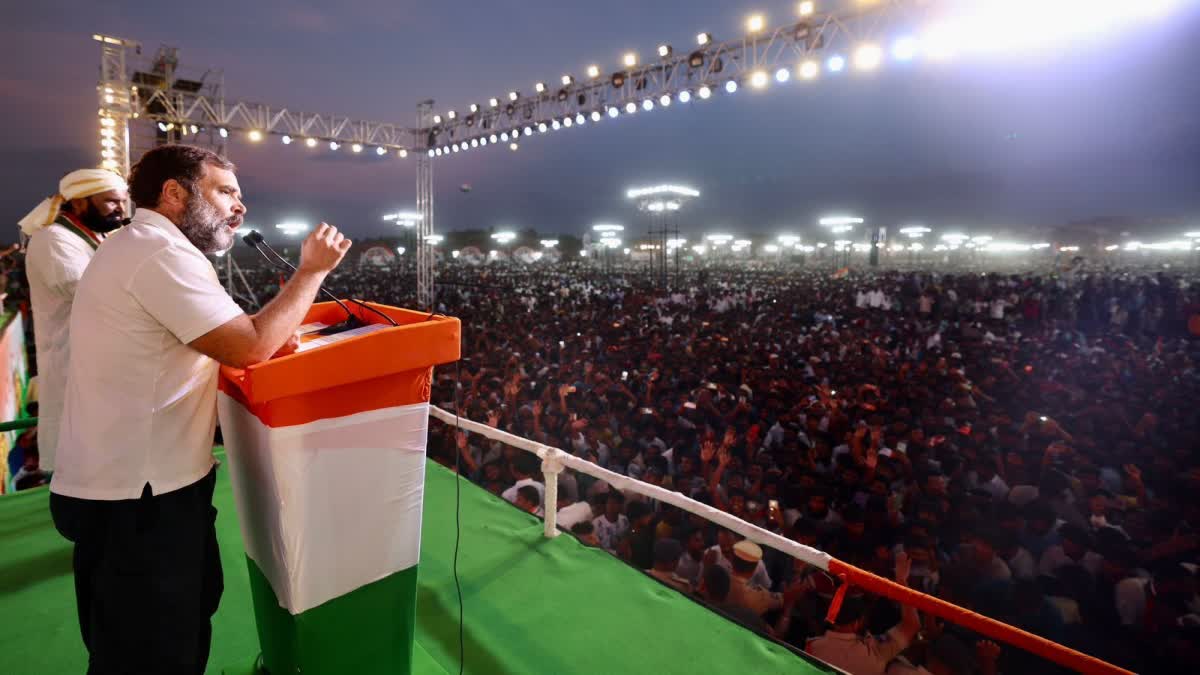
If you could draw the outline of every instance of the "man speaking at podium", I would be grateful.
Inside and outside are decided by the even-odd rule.
[[[246,315],[224,291],[206,254],[230,249],[246,212],[233,164],[206,149],[168,144],[147,152],[132,169],[128,190],[137,209],[132,223],[103,242],[84,275],[72,314],[67,393],[59,445],[58,470],[51,485],[51,509],[58,531],[74,543],[74,566],[80,629],[89,654],[89,673],[203,673],[210,653],[211,624],[223,587],[212,502],[216,468],[211,449],[215,427],[218,363],[242,368],[269,358],[287,343],[307,313],[323,280],[340,262],[352,243],[333,227],[323,223],[302,243],[299,269],[270,303],[254,316]]]

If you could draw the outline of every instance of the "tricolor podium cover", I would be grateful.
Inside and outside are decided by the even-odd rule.
[[[244,369],[221,369],[219,415],[247,558],[258,632],[266,668],[272,673],[411,673],[429,401],[433,366],[457,361],[461,352],[459,320],[373,304],[401,325],[354,336]],[[314,305],[305,322],[335,323],[344,318],[343,310],[331,302]],[[360,310],[360,318],[374,324],[384,319]]]

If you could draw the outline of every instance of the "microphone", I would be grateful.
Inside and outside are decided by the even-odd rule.
[[[272,254],[280,263],[293,272],[297,271],[296,267],[280,255],[268,244],[260,233],[252,230],[242,238],[244,242],[259,252],[270,264],[278,269],[280,265],[273,260],[263,249],[264,248]],[[325,335],[334,334],[366,325],[363,321],[353,314],[343,302],[327,290],[321,285],[318,290],[336,303],[346,312],[348,318],[344,322],[322,329],[318,332]],[[397,322],[386,314],[356,299],[350,298],[351,302],[384,318],[393,326],[398,326]]]
[[[120,226],[124,226],[128,225],[132,222],[132,218],[125,218],[118,221]]]

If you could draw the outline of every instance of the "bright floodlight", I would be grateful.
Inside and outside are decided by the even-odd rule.
[[[540,241],[541,246],[545,248],[549,248],[557,246],[559,242],[555,239],[545,239]]]
[[[491,238],[503,244],[510,242],[516,238],[516,234],[511,231],[500,231],[491,235]]]
[[[493,97],[489,99],[489,106],[493,108],[497,107],[499,102],[497,98]]]
[[[701,99],[706,99],[710,98],[711,94],[711,89],[707,86],[701,86],[698,91],[698,95],[699,95]]]
[[[227,129],[223,127],[222,127],[218,129],[219,135],[223,138],[227,138],[229,134]]]
[[[1120,246],[1117,244],[1110,244],[1112,245],[1105,246],[1104,250],[1109,252],[1117,250]]]
[[[515,102],[519,97],[519,93],[515,91],[509,91],[508,96],[509,100]]]
[[[329,146],[330,150],[334,151],[338,150],[340,146],[341,145],[334,141],[330,141]]]
[[[636,66],[638,61],[636,53],[632,52],[626,52],[623,57],[623,63],[625,67],[631,68]]]
[[[631,114],[635,113],[637,109],[637,105],[633,102],[628,102],[625,107],[626,113]]]
[[[548,129],[547,125],[543,122],[539,123],[537,128],[540,134],[541,133],[545,133]]]
[[[687,90],[682,90],[678,95],[678,99],[680,103],[688,103],[691,98],[691,93]]]
[[[894,43],[892,49],[892,57],[899,61],[909,61],[916,57],[918,49],[918,44],[915,38],[911,37],[900,37]]]
[[[1200,239],[1200,231],[1192,231],[1186,232],[1183,236],[1190,239]]]
[[[310,228],[306,223],[292,222],[282,223],[276,224],[276,228],[283,231],[286,235],[296,235],[305,232]]]
[[[261,141],[263,137],[262,132],[256,129],[248,131],[248,137],[250,141],[255,142]]]
[[[593,64],[587,68],[587,74],[589,78],[597,78],[600,74],[600,70],[598,66]]]
[[[663,58],[667,58],[671,55],[673,50],[671,46],[666,44],[658,45],[657,51],[658,55]]]
[[[780,83],[786,83],[790,78],[790,70],[785,67],[784,68],[780,68],[776,71],[775,76],[776,81]]]
[[[592,229],[597,232],[619,232],[624,231],[623,225],[611,224],[595,224]]]
[[[666,195],[676,195],[684,197],[699,197],[701,193],[697,190],[688,186],[665,184],[650,187],[640,188],[635,188],[627,190],[627,198],[632,199],[638,199],[649,196]]]
[[[659,104],[663,107],[668,107],[671,103],[672,100],[670,94],[663,94],[659,100]]]
[[[763,247],[764,251],[768,253],[776,253],[780,251],[780,246],[773,244],[768,244]]]
[[[993,241],[994,237],[987,235],[979,235],[971,238],[971,241],[976,244],[986,244]]]
[[[309,138],[305,139],[305,145],[310,148],[316,147],[317,143],[316,138]]]
[[[799,68],[799,73],[802,79],[809,80],[814,79],[819,73],[819,66],[816,61],[809,60],[802,63]]]
[[[954,244],[963,242],[969,239],[967,235],[959,233],[948,233],[941,236],[941,240]]]
[[[777,239],[782,244],[786,246],[793,246],[801,241],[799,237],[795,235],[785,234],[783,235],[779,235]]]
[[[387,153],[387,149],[381,146],[376,148],[376,153],[378,156],[382,156],[386,154]]]
[[[872,70],[878,67],[882,59],[882,50],[878,45],[871,43],[859,45],[855,53],[855,66],[861,70]]]
[[[751,85],[756,88],[760,89],[765,87],[768,82],[768,77],[766,71],[758,70],[753,73],[751,77]]]
[[[749,33],[756,33],[762,31],[765,26],[765,17],[761,14],[756,14],[751,16],[747,19],[746,26]]]
[[[355,143],[351,145],[352,152],[357,153],[361,153],[363,147],[360,143]]]
[[[289,135],[284,134],[281,138],[281,142],[286,145],[290,145],[293,139],[292,139],[290,135]]]
[[[536,82],[535,85],[535,91],[538,93],[543,93],[545,90],[545,84],[542,82]]]
[[[642,107],[646,111],[651,111],[654,107],[654,103],[652,99],[647,99],[643,101]]]
[[[599,111],[592,111],[590,115],[592,121],[597,122],[601,120],[602,116]]]
[[[569,75],[563,75],[561,78],[562,86],[570,86],[573,82],[573,77]]]
[[[620,113],[618,109],[614,106],[611,106],[607,108],[608,117],[614,118],[618,117]]]
[[[845,66],[845,58],[839,55],[834,55],[828,59],[827,64],[828,69],[833,72],[841,72]]]
[[[712,42],[712,35],[706,32],[702,32],[704,33],[699,33],[696,37],[696,41],[699,46],[706,46]]]
[[[800,16],[809,16],[813,14],[815,10],[814,2],[810,0],[806,0],[799,3],[798,12]]]
[[[561,124],[558,119],[554,119],[553,121],[552,119],[551,127],[553,130],[557,130],[561,128]]]
[[[443,119],[440,114],[435,114],[432,118],[433,123],[436,124],[441,124],[443,120]]]
[[[512,151],[516,151],[520,148],[519,147],[518,143],[514,142],[510,143],[509,148]]]
[[[726,92],[731,94],[737,92],[738,86],[737,81],[732,79],[726,82],[725,87]]]
[[[820,226],[831,227],[862,224],[865,222],[863,218],[851,216],[829,216],[820,218],[818,222]]]

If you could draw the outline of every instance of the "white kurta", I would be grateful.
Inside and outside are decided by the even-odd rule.
[[[31,298],[38,373],[38,441],[41,470],[54,470],[60,423],[64,403],[69,355],[69,323],[76,287],[94,253],[93,247],[77,234],[58,224],[52,224],[33,232],[27,248],[26,266]]]

